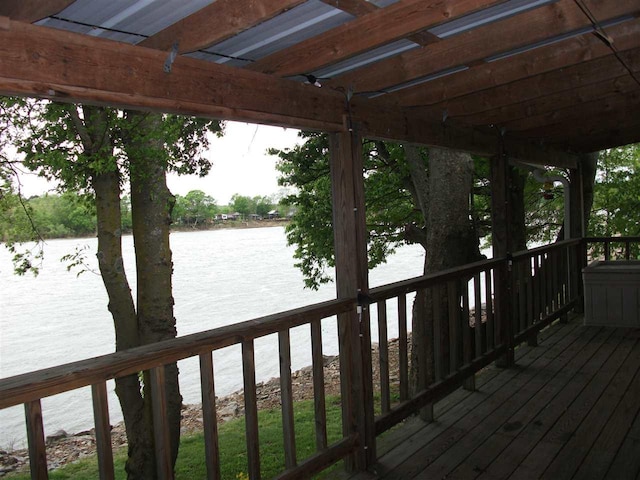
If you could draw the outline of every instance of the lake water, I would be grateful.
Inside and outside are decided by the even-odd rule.
[[[324,285],[318,292],[305,289],[300,271],[294,266],[293,247],[287,246],[283,227],[171,233],[174,267],[174,293],[178,335],[185,335],[335,298],[335,284]],[[96,239],[48,240],[45,249],[45,260],[39,276],[13,276],[9,253],[0,249],[0,378],[114,352],[113,324],[107,308],[107,297],[99,275],[87,272],[78,277],[58,260],[78,247],[88,246],[88,260],[97,272],[95,257]],[[43,399],[42,404],[46,436],[60,429],[72,433],[93,427],[89,387]],[[404,246],[382,266],[370,272],[370,285],[376,286],[420,275],[423,267],[423,249],[419,246]],[[214,353],[216,394],[224,395],[242,388],[240,351],[237,346]],[[24,415],[22,405],[0,411],[0,446],[22,446],[25,438]],[[278,375],[277,338],[270,336],[256,341],[257,379],[263,381]],[[180,383],[185,403],[200,402],[199,371],[195,358],[180,362]],[[292,361],[294,369],[309,365],[311,356],[308,326],[292,330]],[[324,321],[323,326],[324,354],[337,354],[337,334],[334,321]],[[132,237],[123,239],[124,256],[131,287],[135,292],[135,274]],[[109,405],[112,424],[122,419],[111,383]],[[389,338],[398,334],[390,327]]]

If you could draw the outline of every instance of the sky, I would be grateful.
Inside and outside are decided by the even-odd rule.
[[[228,204],[230,197],[236,193],[246,196],[270,196],[278,193],[281,188],[277,184],[277,173],[275,169],[277,157],[266,154],[268,148],[290,148],[299,143],[298,130],[228,121],[226,124],[224,137],[212,138],[205,156],[212,161],[212,167],[208,175],[203,178],[192,175],[178,176],[174,174],[169,175],[167,181],[171,193],[185,196],[190,190],[201,190],[215,199],[216,203],[220,205]],[[25,174],[20,177],[22,194],[27,197],[43,194],[55,186],[32,174]]]

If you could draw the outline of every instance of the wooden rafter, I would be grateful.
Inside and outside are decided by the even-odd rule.
[[[347,128],[345,98],[340,93],[258,73],[180,56],[176,58],[171,73],[164,73],[165,52],[14,21],[0,19],[0,94],[44,97],[62,101],[91,103],[279,125],[328,131],[343,131]],[[352,99],[350,112],[354,121],[360,122],[366,135],[375,138],[392,139],[459,149],[487,155],[495,154],[496,142],[493,136],[462,128],[443,128],[438,124],[425,122],[422,116],[391,106],[375,106],[363,99]],[[524,142],[513,142],[512,151],[519,158],[534,162],[552,158],[559,164],[576,164],[572,156],[539,148]]]
[[[507,84],[573,66],[589,60],[611,55],[612,50],[593,34],[585,34],[514,56],[493,62],[480,64],[456,75],[434,80],[427,84],[406,89],[390,96],[398,104],[406,106],[419,106],[434,105],[434,110],[440,112],[444,109],[449,109],[450,115],[457,115],[449,105],[458,104],[457,98],[477,92],[481,92]],[[620,52],[640,45],[640,19],[634,19],[606,29]],[[459,102],[461,106],[467,102]]]
[[[379,46],[404,38],[449,19],[455,18],[503,0],[405,0],[385,8],[379,9],[313,38],[271,55],[248,66],[249,69],[282,76],[289,76],[314,71],[325,66],[345,59]]]
[[[366,0],[321,0],[325,3],[339,9],[356,17],[361,17],[380,9],[376,5]],[[436,41],[438,41],[438,38],[426,31],[421,31],[408,36],[407,39],[410,40],[419,45],[427,45]]]
[[[366,0],[322,0],[322,2],[348,13],[356,17],[360,17],[375,11],[379,8],[374,4]]]
[[[181,53],[203,49],[241,32],[255,25],[279,14],[304,2],[306,0],[274,0],[262,1],[218,0],[141,42],[141,46],[164,50],[168,49],[177,41]]]
[[[553,3],[519,15],[445,39],[432,45],[428,48],[411,50],[403,54],[345,74],[328,83],[334,86],[350,86],[357,92],[376,92],[453,68],[473,64],[493,55],[544,40],[554,36],[568,33],[591,25],[590,21],[572,0],[561,0],[557,3]],[[603,2],[596,0],[585,0],[598,19],[603,21],[640,11],[637,0],[619,0],[615,2]]]
[[[73,0],[3,0],[0,3],[0,16],[6,16],[16,20],[32,23],[47,17],[58,13],[75,1]]]

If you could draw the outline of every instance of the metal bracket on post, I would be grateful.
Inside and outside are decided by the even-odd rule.
[[[165,73],[170,73],[172,70],[172,66],[178,54],[179,43],[175,42],[172,46],[171,50],[166,60],[165,61],[163,69]]]

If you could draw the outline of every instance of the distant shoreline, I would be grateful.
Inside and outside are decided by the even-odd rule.
[[[236,229],[259,228],[279,226],[285,226],[289,224],[289,219],[265,219],[263,220],[250,220],[246,221],[238,220],[226,220],[218,221],[213,224],[205,224],[193,226],[171,226],[171,232],[182,232],[205,231],[223,229]]]

